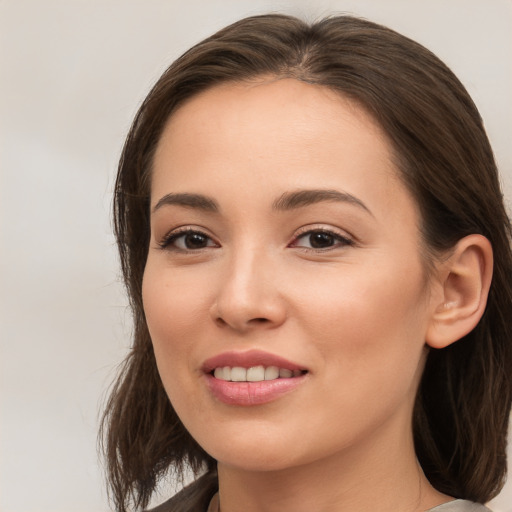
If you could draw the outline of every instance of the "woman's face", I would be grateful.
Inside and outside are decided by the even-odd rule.
[[[284,469],[362,450],[409,450],[412,408],[425,356],[424,341],[433,303],[422,264],[418,212],[413,198],[399,180],[388,143],[380,128],[361,108],[328,89],[289,79],[219,86],[195,96],[170,118],[155,154],[151,194],[151,239],[143,284],[144,307],[162,381],[176,411],[191,434],[205,450],[222,464],[256,470]]]

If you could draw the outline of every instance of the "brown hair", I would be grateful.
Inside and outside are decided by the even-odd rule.
[[[190,49],[169,67],[148,95],[137,114],[127,138],[120,161],[114,200],[114,220],[122,268],[134,316],[134,342],[106,406],[102,430],[111,494],[118,510],[125,511],[130,502],[136,507],[146,506],[160,477],[172,468],[180,475],[184,467],[215,472],[215,461],[192,439],[176,415],[160,381],[143,310],[141,286],[149,242],[150,177],[153,154],[167,119],[180,104],[204,90],[227,81],[244,81],[263,75],[294,78],[327,87],[358,102],[372,114],[387,134],[394,149],[399,172],[420,207],[426,260],[431,260],[468,234],[479,233],[491,240],[495,258],[494,275],[486,310],[478,326],[461,340],[444,349],[430,351],[416,401],[413,424],[417,455],[425,472],[434,487],[451,496],[484,502],[495,496],[503,485],[506,469],[506,438],[511,404],[512,332],[512,281],[511,227],[503,203],[494,158],[478,111],[462,84],[439,59],[419,44],[387,28],[358,18],[343,16],[327,18],[311,25],[285,15],[265,15],[240,20]]]

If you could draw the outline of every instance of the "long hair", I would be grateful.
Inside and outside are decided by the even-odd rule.
[[[430,351],[414,408],[413,425],[416,452],[424,472],[434,487],[450,496],[484,502],[495,496],[503,485],[506,472],[506,437],[511,405],[512,343],[512,279],[511,226],[504,207],[493,154],[477,109],[459,80],[435,55],[417,43],[385,27],[350,16],[331,17],[312,24],[284,15],[266,15],[247,18],[231,25],[190,49],[168,68],[147,96],[136,116],[125,143],[119,165],[114,198],[114,223],[122,269],[134,317],[133,347],[112,390],[103,419],[102,435],[111,494],[118,511],[146,506],[159,479],[171,469],[180,474],[185,467],[213,473],[216,463],[190,436],[175,413],[161,383],[143,311],[141,288],[149,241],[149,206],[152,158],[166,122],[178,106],[204,90],[226,82],[242,82],[259,76],[288,77],[329,88],[357,102],[375,118],[390,139],[399,173],[420,208],[422,222],[421,229],[427,262],[455,245],[462,237],[476,232],[490,239],[495,257],[494,274],[485,314],[475,330],[445,349]]]

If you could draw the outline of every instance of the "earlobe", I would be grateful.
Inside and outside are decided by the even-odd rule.
[[[436,296],[436,303],[431,306],[433,310],[426,336],[426,343],[433,348],[443,348],[458,340],[473,330],[480,320],[485,310],[492,277],[493,263],[492,247],[488,239],[480,235],[469,235],[458,242],[453,252],[447,260],[441,264],[440,273],[440,284],[442,288],[442,293]]]

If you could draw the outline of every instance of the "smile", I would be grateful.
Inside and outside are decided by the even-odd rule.
[[[226,352],[213,357],[205,361],[202,366],[205,383],[210,392],[217,400],[232,406],[252,406],[259,405],[274,401],[293,392],[304,384],[309,378],[309,370],[298,364],[273,354],[257,350],[251,350],[243,352]]]
[[[269,366],[267,367],[260,365],[247,368],[237,366],[233,367],[228,366],[215,368],[213,374],[215,378],[226,381],[239,382],[255,382],[275,380],[281,378],[291,378],[300,376],[306,371],[298,370],[292,370],[285,368],[280,368],[276,366]]]

